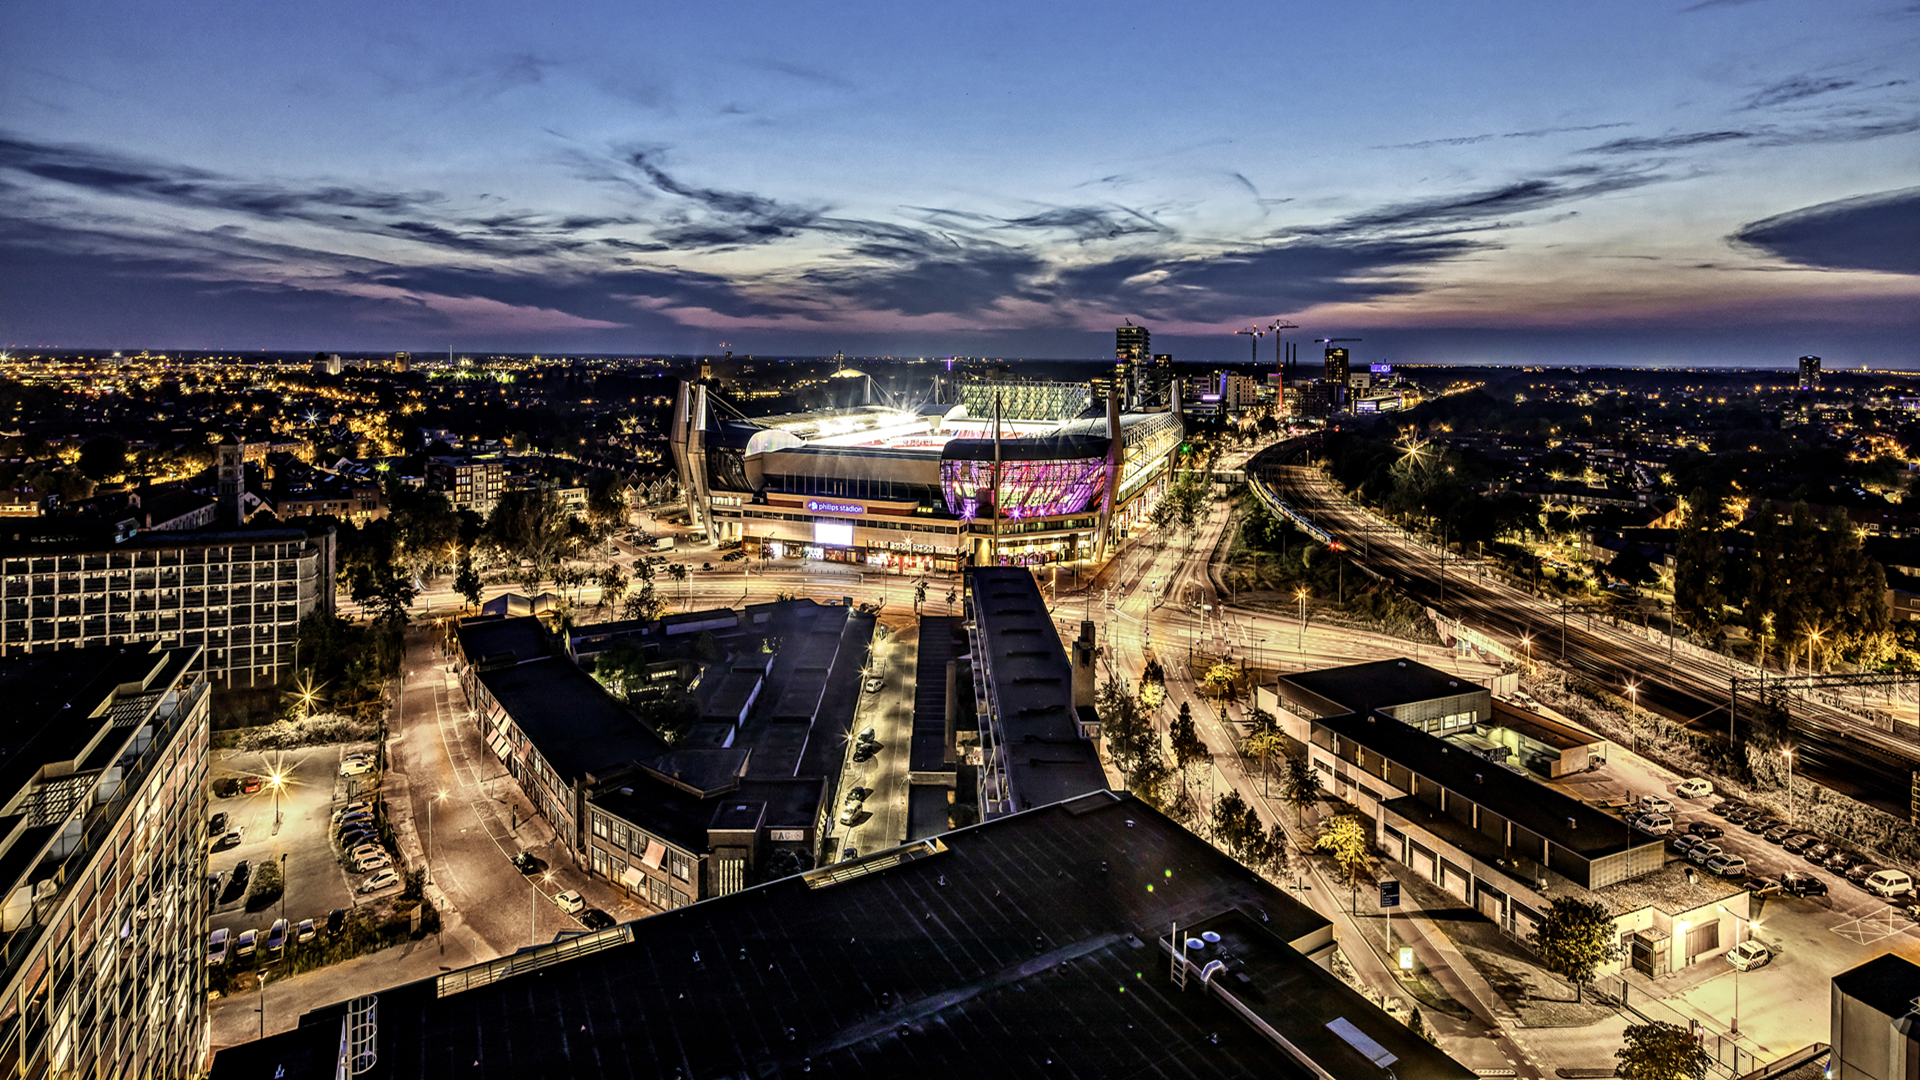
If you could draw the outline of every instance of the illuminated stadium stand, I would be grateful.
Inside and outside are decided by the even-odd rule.
[[[909,575],[972,565],[1030,565],[1104,559],[1111,544],[1151,510],[1166,482],[1185,429],[1178,413],[1123,413],[1109,400],[1105,414],[1078,419],[1070,410],[1088,411],[1083,386],[1077,396],[1050,384],[964,384],[958,405],[910,410],[871,405],[745,420],[720,416],[710,402],[707,386],[681,383],[669,440],[696,524],[713,541],[740,541],[750,556],[835,561]]]

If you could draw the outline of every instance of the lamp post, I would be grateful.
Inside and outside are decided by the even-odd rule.
[[[1305,601],[1307,597],[1307,591],[1303,588],[1296,591],[1296,598],[1299,604],[1299,628],[1297,638],[1297,651],[1303,654],[1304,642],[1305,608]]]
[[[1633,752],[1637,755],[1637,721],[1636,717],[1637,711],[1637,684],[1629,683],[1626,687],[1630,700],[1630,713],[1628,717],[1628,722],[1632,739]]]
[[[536,927],[537,913],[537,900],[540,895],[539,883],[551,882],[553,874],[549,872],[536,881],[530,879],[530,907],[529,911],[530,919],[530,945],[537,945],[537,931]]]
[[[1812,661],[1813,645],[1823,637],[1823,631],[1811,628],[1808,632],[1807,647],[1807,672],[1810,676],[1815,673]]]
[[[431,862],[431,851],[433,844],[433,820],[435,805],[447,797],[448,793],[444,788],[428,801],[429,819],[429,834],[426,849],[426,881],[430,884],[434,881]]]
[[[1741,968],[1735,964],[1735,982],[1734,1005],[1729,1033],[1737,1038],[1740,1033],[1738,1025],[1740,972]],[[1747,940],[1752,940],[1754,932],[1761,926],[1760,921],[1741,916],[1722,905],[1716,905],[1719,909],[1739,921],[1747,929]]]
[[[274,794],[274,801],[275,817],[274,828],[276,832],[282,823],[280,804],[280,793],[286,779],[286,774],[277,768],[269,770],[268,785]]]
[[[1793,752],[1791,748],[1786,748],[1781,751],[1787,770],[1787,791],[1788,797],[1787,806],[1790,822],[1796,821],[1797,817],[1794,795],[1792,765],[1793,767]]]
[[[1527,669],[1531,673],[1531,640],[1530,635],[1523,635],[1520,642],[1525,653]]]

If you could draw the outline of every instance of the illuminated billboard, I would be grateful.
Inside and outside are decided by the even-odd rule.
[[[850,546],[854,543],[854,526],[849,523],[822,521],[815,521],[814,526],[814,542],[819,545]]]
[[[1075,458],[1006,461],[1002,462],[998,501],[1001,515],[1009,520],[1079,513],[1098,500],[1104,489],[1106,463],[1103,458]],[[942,485],[949,511],[966,520],[993,516],[995,500],[992,490],[993,462],[985,460],[953,459],[941,461]]]

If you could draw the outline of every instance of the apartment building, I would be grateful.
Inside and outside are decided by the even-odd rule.
[[[497,458],[440,456],[428,459],[428,489],[444,494],[455,510],[470,510],[484,517],[491,513],[495,503],[505,489],[505,463]]]
[[[334,610],[335,538],[331,527],[312,532],[298,528],[132,533],[123,526],[66,519],[41,519],[0,530],[0,658],[54,650],[145,642],[202,647],[195,672],[224,687],[272,687],[292,672],[298,621],[315,610]]]
[[[48,1076],[188,1076],[200,1073],[206,1061],[206,788],[209,683],[194,675],[202,648],[125,645],[0,659],[0,693],[9,705],[0,729],[0,785],[8,823],[0,837],[0,1080]]]

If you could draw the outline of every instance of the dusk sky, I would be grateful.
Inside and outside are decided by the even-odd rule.
[[[1088,4],[304,4],[13,0],[0,14],[0,346],[692,352],[1047,356],[1107,356],[1122,317],[1151,327],[1156,348],[1196,362],[1247,357],[1238,328],[1290,316],[1299,337],[1359,336],[1358,361],[1786,364],[1807,351],[1844,366],[1920,367],[1920,5],[1910,0],[1602,0],[1590,3]]]

